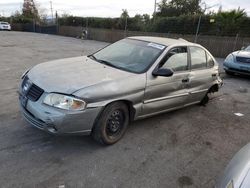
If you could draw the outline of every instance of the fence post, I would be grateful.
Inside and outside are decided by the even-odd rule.
[[[33,32],[36,32],[35,25],[35,19],[33,17]]]
[[[238,35],[239,35],[237,32],[235,39],[233,51],[235,51],[238,39]]]
[[[197,39],[200,27],[201,18],[201,14],[200,14],[198,23],[196,31],[195,40],[194,42],[197,43]]]

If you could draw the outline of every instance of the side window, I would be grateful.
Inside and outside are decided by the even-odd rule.
[[[190,47],[191,63],[191,68],[194,69],[202,69],[207,67],[206,53],[202,48],[196,47]]]
[[[179,71],[183,71],[188,70],[187,52],[187,48],[185,47],[178,47],[170,50],[165,57],[165,61],[163,63],[162,67],[165,68],[172,69],[174,72]]]
[[[210,68],[214,66],[214,61],[212,57],[207,53],[206,52],[207,56],[207,66]]]

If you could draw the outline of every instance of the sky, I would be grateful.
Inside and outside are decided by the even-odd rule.
[[[52,4],[53,12],[58,11],[59,15],[65,13],[70,14],[75,16],[94,17],[118,17],[122,14],[122,9],[127,9],[130,16],[134,16],[136,14],[142,14],[146,13],[152,16],[154,9],[154,0],[51,0]],[[247,14],[250,15],[250,4],[249,0],[202,0],[207,4],[208,8],[210,6],[217,5],[210,10],[218,11],[219,5],[222,5],[222,10],[226,10],[235,9],[240,7],[246,10]],[[23,0],[0,0],[0,15],[9,16],[15,12],[16,10],[21,11],[22,7]],[[41,9],[46,10],[47,15],[51,15],[50,6],[50,0],[34,0],[38,4]],[[158,3],[162,0],[157,0]]]

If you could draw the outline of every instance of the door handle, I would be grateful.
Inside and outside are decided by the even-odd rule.
[[[216,72],[215,74],[212,74],[212,77],[216,77],[217,76]]]
[[[189,82],[189,78],[184,78],[186,79],[182,79],[182,82],[185,83]]]

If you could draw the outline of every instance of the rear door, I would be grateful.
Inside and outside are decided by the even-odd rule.
[[[187,87],[190,71],[189,73],[188,54],[186,45],[181,47],[175,47],[169,50],[165,57],[161,61],[158,68],[162,67],[165,68],[172,69],[174,73],[171,77],[166,77],[158,76],[156,77],[152,75],[152,72],[148,72],[147,77],[147,82],[145,92],[145,96],[143,104],[143,115],[158,113],[156,112],[166,111],[170,109],[177,108],[183,106],[187,102],[188,94]]]
[[[191,63],[191,70],[190,74],[188,88],[189,86],[189,92],[190,94],[188,99],[188,103],[193,103],[201,101],[203,97],[204,97],[210,87],[212,86],[213,82],[217,75],[215,74],[215,70],[213,69],[214,63],[213,59],[203,48],[195,46],[190,46],[189,48]]]

